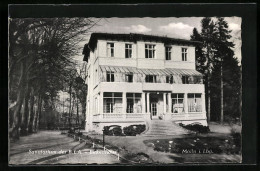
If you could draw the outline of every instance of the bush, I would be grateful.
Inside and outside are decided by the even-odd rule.
[[[124,134],[128,136],[137,136],[135,135],[140,134],[145,131],[146,127],[145,125],[130,125],[130,126],[123,128]]]
[[[118,136],[122,136],[123,135],[122,131],[121,126],[117,125],[113,125],[109,126],[104,126],[104,134],[107,135]]]
[[[68,133],[72,134],[76,132],[75,131],[74,128],[70,128],[68,132]]]
[[[179,125],[186,129],[200,133],[208,133],[210,130],[208,126],[204,126],[198,123],[194,124],[183,125],[181,122]]]

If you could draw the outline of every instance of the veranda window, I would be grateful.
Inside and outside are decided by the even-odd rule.
[[[141,103],[141,93],[127,93],[126,95],[127,101],[127,105],[126,109],[127,111],[125,112],[130,113],[140,113],[142,112],[141,108],[142,110],[141,106],[142,108]]]
[[[125,75],[126,77],[125,78],[126,82],[133,82],[133,73],[129,73]]]
[[[106,113],[122,113],[122,93],[116,93],[104,92],[104,99],[103,104],[104,102],[103,112]]]
[[[202,112],[202,105],[201,94],[188,94],[188,112]]]
[[[173,83],[173,76],[166,76],[166,83],[174,84]]]
[[[156,83],[156,75],[146,75],[145,80],[145,82],[154,83]]]
[[[107,82],[114,82],[114,72],[110,72],[108,70],[106,74],[107,80]]]
[[[184,111],[184,94],[173,94],[171,95],[172,99],[172,112],[175,113],[183,113]]]
[[[189,84],[189,77],[187,76],[182,76],[182,84]]]

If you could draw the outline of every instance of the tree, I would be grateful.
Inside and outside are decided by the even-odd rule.
[[[195,49],[196,65],[196,70],[197,70],[202,73],[205,74],[206,70],[206,65],[205,67],[206,59],[203,54],[202,48],[202,44],[196,44]],[[197,41],[202,42],[203,40],[196,27],[195,29],[194,27],[192,35],[190,36],[190,40],[195,41]]]
[[[51,19],[9,19],[9,93],[10,101],[15,103],[9,110],[10,119],[9,122],[9,126],[10,137],[15,138],[19,138],[20,131],[25,134],[29,131],[37,132],[39,120],[42,110],[47,102],[53,100],[59,90],[63,89],[63,84],[68,73],[70,73],[70,66],[75,65],[70,58],[76,54],[77,54],[77,44],[81,41],[83,36],[96,24],[93,19],[75,18],[55,18]]]
[[[233,59],[234,53],[232,49],[234,46],[233,42],[228,41],[231,37],[230,33],[232,32],[229,30],[228,29],[228,25],[226,21],[222,17],[218,17],[217,19],[216,26],[216,53],[214,57],[215,59],[213,60],[217,63],[214,65],[220,65],[220,120],[223,125],[224,117],[224,97],[223,90],[224,92],[223,83],[223,63],[224,59],[226,61],[228,60],[227,58]]]
[[[202,55],[200,61],[200,66],[201,64],[203,68],[205,72],[204,71],[206,87],[207,111],[207,117],[209,122],[211,119],[211,95],[210,91],[211,79],[211,75],[213,64],[213,57],[215,53],[215,43],[214,45],[216,35],[215,34],[215,25],[211,18],[207,17],[206,17],[201,20],[201,24],[202,28],[200,36],[195,36],[198,37],[202,42],[202,54],[198,54],[198,55]],[[195,35],[197,34],[195,30]],[[205,59],[205,61],[202,60]],[[206,62],[205,63],[205,64],[202,63]],[[205,69],[204,67],[205,65]]]
[[[234,43],[230,41],[231,36],[230,34],[231,32],[228,28],[228,23],[222,18],[217,18],[217,21],[215,22],[210,18],[206,18],[208,17],[202,19],[201,23],[202,29],[200,34],[195,27],[191,36],[191,40],[202,41],[202,46],[196,46],[196,69],[204,74],[206,87],[207,106],[208,122],[212,119],[219,120],[223,123],[224,117],[233,119],[241,117],[241,67],[238,66],[238,62],[234,55],[233,46],[234,48]]]

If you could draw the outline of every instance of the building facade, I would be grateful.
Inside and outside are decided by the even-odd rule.
[[[138,34],[121,34],[99,33],[92,33],[88,44],[85,45],[83,51],[84,59],[87,63],[87,81],[88,87],[86,121],[86,131],[93,131],[102,132],[103,127],[107,125],[129,125],[135,123],[144,123],[149,124],[149,121],[156,119],[165,120],[172,120],[178,123],[187,124],[197,122],[207,126],[205,106],[205,91],[202,76],[195,68],[195,46],[198,42],[157,36]]]

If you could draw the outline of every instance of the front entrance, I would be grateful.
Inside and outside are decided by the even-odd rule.
[[[151,110],[152,118],[157,118],[157,102],[151,102]]]
[[[150,107],[151,115],[151,119],[158,119],[159,114],[163,111],[161,111],[162,109],[162,105],[161,107],[162,103],[161,104],[162,97],[161,97],[162,95],[161,94],[153,93],[149,94],[151,95],[150,100]]]

